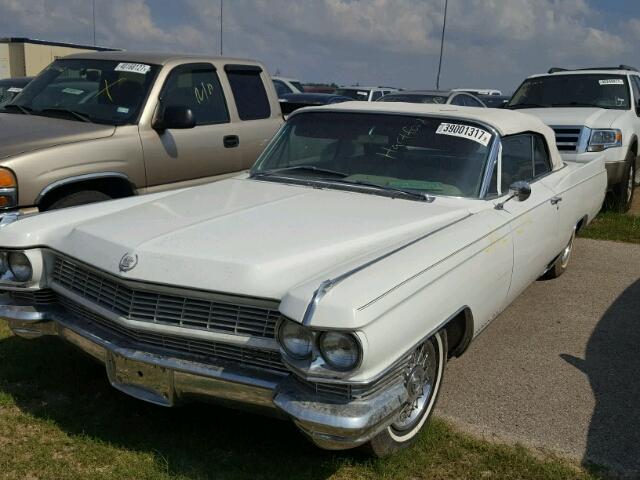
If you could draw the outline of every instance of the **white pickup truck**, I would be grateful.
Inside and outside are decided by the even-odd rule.
[[[608,189],[611,193],[612,205],[619,211],[627,211],[631,204],[635,187],[640,181],[640,161],[638,144],[640,136],[640,74],[635,68],[621,65],[617,67],[571,70],[552,68],[545,74],[533,75],[522,83],[506,106],[511,109],[527,109],[526,113],[532,114],[538,117],[555,131],[556,144],[564,160],[586,162],[604,154],[605,164],[608,174]]]

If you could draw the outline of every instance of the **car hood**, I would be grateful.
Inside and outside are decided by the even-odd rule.
[[[460,206],[465,200],[438,199],[431,203],[334,190],[324,190],[257,180],[235,178],[152,198],[114,201],[100,209],[88,206],[62,212],[53,212],[16,222],[5,232],[22,230],[32,241],[44,244],[96,267],[127,278],[258,297],[279,299],[291,288],[325,274],[379,254],[399,244],[441,228],[469,215],[468,209]],[[136,267],[127,272],[119,272],[119,262],[126,253],[137,258]],[[84,220],[73,220],[93,211],[98,215]],[[119,201],[133,206],[116,209]],[[65,217],[67,225],[56,226]],[[43,237],[34,239],[34,230]]]
[[[0,159],[36,150],[74,142],[90,140],[111,136],[115,130],[114,126],[98,124],[32,115],[12,114],[0,113]]]
[[[612,124],[624,111],[619,110],[596,108],[559,108],[536,108],[519,110],[522,112],[536,116],[549,126],[563,125],[570,126],[586,126],[592,128],[609,128]]]

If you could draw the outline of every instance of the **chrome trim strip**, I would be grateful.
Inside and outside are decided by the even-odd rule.
[[[407,248],[430,236],[435,234],[468,218],[474,214],[468,213],[467,215],[416,238],[388,252],[358,266],[332,279],[328,279],[323,281],[315,292],[306,309],[302,322],[302,325],[309,326],[316,309],[319,302],[331,288],[353,275],[389,257],[394,254]]]
[[[34,202],[36,206],[46,194],[59,187],[78,182],[87,180],[91,180],[109,178],[117,178],[126,180],[131,185],[134,192],[136,191],[136,187],[126,174],[119,172],[98,172],[94,173],[84,174],[58,180],[48,185],[39,193]]]

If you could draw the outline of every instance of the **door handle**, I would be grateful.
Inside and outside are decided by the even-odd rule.
[[[556,205],[560,202],[562,201],[562,197],[558,196],[555,196],[551,198],[550,201],[552,205]]]
[[[223,144],[225,148],[234,148],[238,146],[239,146],[239,137],[236,135],[228,135],[223,137]]]

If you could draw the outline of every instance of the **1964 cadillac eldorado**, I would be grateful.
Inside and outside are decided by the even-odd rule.
[[[569,262],[576,231],[595,218],[605,197],[606,173],[601,158],[585,164],[561,162],[552,130],[535,118],[518,112],[419,104],[352,102],[297,111],[290,117],[249,173],[210,185],[74,208],[21,219],[0,228],[1,316],[7,318],[14,334],[29,338],[55,334],[104,363],[112,386],[135,397],[167,407],[193,399],[215,400],[236,406],[261,407],[290,419],[320,447],[342,449],[366,444],[374,454],[385,455],[411,443],[432,413],[448,358],[461,355],[474,337],[535,279],[561,275]]]

